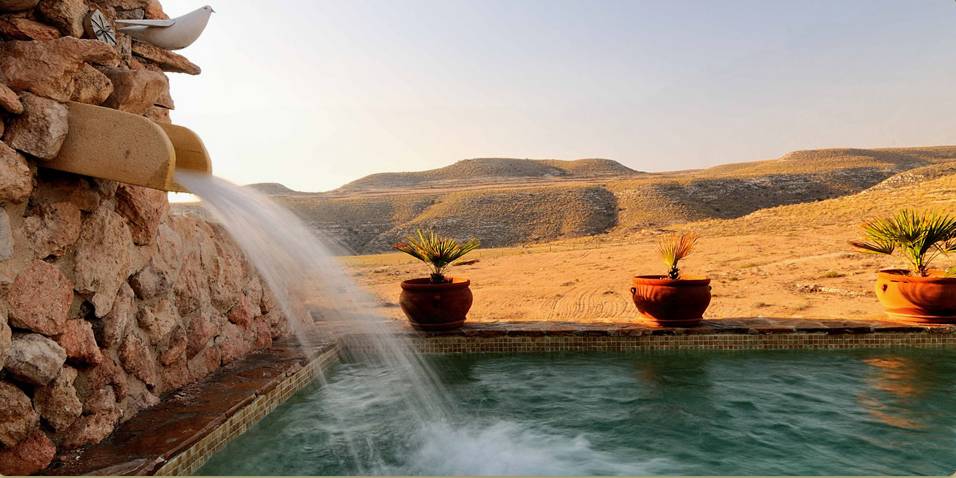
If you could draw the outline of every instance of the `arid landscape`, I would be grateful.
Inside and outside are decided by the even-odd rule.
[[[858,238],[860,221],[905,207],[951,209],[956,197],[956,146],[884,149],[836,149],[794,152],[772,160],[724,165],[708,169],[667,173],[641,173],[606,160],[567,162],[492,159],[463,161],[449,167],[426,172],[372,175],[327,193],[298,193],[277,185],[258,185],[315,226],[361,254],[344,258],[360,282],[369,286],[387,303],[382,312],[398,318],[402,315],[396,304],[401,280],[425,274],[422,265],[399,253],[379,253],[417,227],[430,226],[457,237],[478,237],[485,247],[468,257],[474,262],[456,268],[453,274],[471,279],[476,301],[469,315],[471,321],[579,321],[594,322],[640,320],[629,295],[631,275],[662,273],[665,269],[656,256],[656,240],[668,231],[697,231],[703,238],[685,266],[688,273],[712,278],[714,298],[706,318],[876,319],[882,312],[871,291],[875,270],[899,264],[891,257],[863,255],[851,250],[846,241]]]

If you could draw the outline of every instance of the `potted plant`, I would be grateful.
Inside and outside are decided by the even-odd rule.
[[[869,220],[863,224],[864,241],[850,241],[851,245],[864,252],[891,255],[898,252],[909,264],[909,269],[885,269],[878,272],[875,289],[877,297],[890,317],[913,319],[928,322],[956,322],[956,279],[953,275],[954,270],[944,271],[930,267],[933,261],[939,256],[956,251],[956,216],[937,212],[919,212],[905,208],[891,217]]]
[[[412,256],[429,265],[431,269],[430,277],[406,280],[401,283],[400,307],[408,318],[412,326],[420,330],[448,330],[460,327],[464,322],[473,300],[469,279],[465,279],[449,277],[444,274],[446,269],[480,246],[476,238],[461,243],[451,238],[440,236],[432,230],[425,231],[418,229],[415,237],[408,237],[405,242],[396,244],[394,248]]]
[[[691,253],[698,239],[695,233],[684,233],[667,236],[660,240],[658,246],[659,254],[669,269],[667,275],[654,275],[634,276],[631,291],[633,300],[638,310],[644,315],[655,320],[659,325],[684,327],[697,326],[702,320],[703,314],[709,305],[711,298],[710,279],[686,277],[680,272],[679,263]]]

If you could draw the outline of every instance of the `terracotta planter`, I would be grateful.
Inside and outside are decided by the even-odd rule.
[[[888,316],[892,318],[900,318],[932,323],[956,323],[956,277],[944,277],[939,273],[926,277],[914,276],[903,270],[884,270],[877,273],[875,291]]]
[[[471,281],[462,279],[452,279],[452,282],[436,284],[431,282],[429,278],[421,278],[403,281],[401,285],[402,289],[399,302],[402,310],[408,318],[414,328],[427,331],[448,330],[460,327],[464,322],[473,301],[473,296],[469,287]]]
[[[665,326],[688,327],[698,325],[702,320],[702,316],[709,305],[711,298],[710,279],[670,279],[663,276],[635,276],[631,290],[633,300],[639,311],[644,315],[655,320],[660,325]]]

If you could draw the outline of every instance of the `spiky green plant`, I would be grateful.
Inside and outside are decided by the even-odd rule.
[[[394,248],[412,256],[429,265],[432,269],[430,277],[432,283],[444,283],[449,281],[444,275],[445,269],[454,264],[465,255],[479,247],[479,241],[473,238],[461,243],[452,238],[440,236],[433,230],[427,230],[417,229],[415,237],[407,237],[405,242],[395,244]]]
[[[687,233],[675,234],[663,237],[658,244],[658,251],[663,261],[669,269],[667,276],[671,279],[680,279],[679,262],[691,253],[699,237],[696,233],[689,232]]]
[[[865,252],[891,255],[897,251],[910,265],[913,273],[924,277],[928,275],[930,263],[941,254],[946,254],[956,251],[956,218],[949,214],[932,211],[928,212],[920,212],[906,208],[889,217],[869,220],[862,225],[866,241],[850,241],[851,245]]]

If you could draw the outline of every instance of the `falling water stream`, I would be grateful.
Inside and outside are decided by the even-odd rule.
[[[436,374],[405,338],[398,322],[370,313],[377,301],[353,280],[336,256],[341,252],[333,241],[315,232],[292,213],[260,193],[212,176],[178,172],[176,180],[202,199],[202,206],[233,238],[259,272],[304,347],[312,346],[309,329],[317,321],[348,333],[365,336],[364,347],[351,351],[351,359],[375,364],[375,373],[362,374],[360,383],[338,395],[342,402],[315,403],[315,407],[343,407],[340,416],[332,409],[330,415],[343,422],[328,424],[344,444],[354,474],[551,474],[574,473],[586,456],[599,457],[586,443],[526,430],[514,423],[484,420],[481,425],[461,415],[449,401]],[[397,464],[394,450],[384,453],[378,441],[382,425],[369,415],[369,423],[351,423],[359,410],[380,408],[383,396],[401,405],[393,413],[411,428],[402,432],[406,438]],[[614,471],[636,474],[646,470],[635,467]]]

